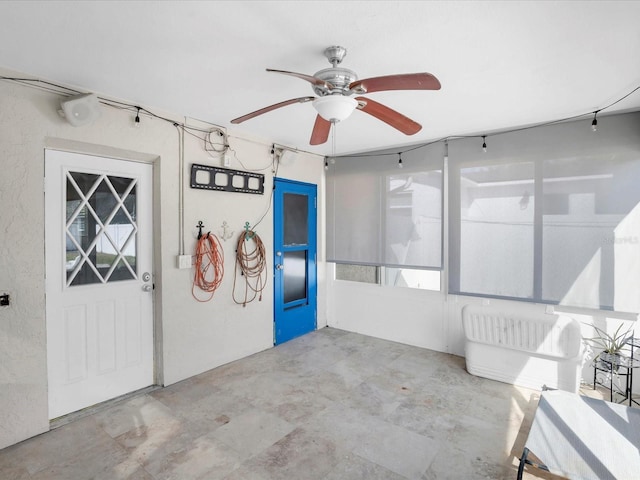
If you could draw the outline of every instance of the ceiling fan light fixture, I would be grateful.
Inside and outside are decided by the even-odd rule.
[[[355,99],[341,95],[330,95],[317,98],[312,102],[315,109],[322,118],[333,123],[339,122],[348,118],[358,105],[358,103]]]

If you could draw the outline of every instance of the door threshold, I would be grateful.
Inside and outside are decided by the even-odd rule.
[[[114,398],[83,409],[78,411],[49,420],[50,431],[78,420],[103,411],[129,399],[146,394],[159,389],[163,387],[156,385],[151,385],[151,386],[140,389]]]

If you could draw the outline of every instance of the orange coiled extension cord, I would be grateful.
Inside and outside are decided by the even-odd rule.
[[[221,284],[224,273],[224,255],[222,247],[219,240],[216,235],[209,232],[198,239],[196,251],[195,271],[192,289],[192,295],[197,301],[204,302],[211,300],[216,290]],[[205,292],[209,293],[208,298],[199,298],[197,294],[196,287]]]

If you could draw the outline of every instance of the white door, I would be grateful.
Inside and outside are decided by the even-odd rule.
[[[55,418],[153,384],[152,211],[152,165],[52,150],[45,150],[46,308],[48,370],[49,419]]]

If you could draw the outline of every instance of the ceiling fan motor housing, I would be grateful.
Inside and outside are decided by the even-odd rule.
[[[331,94],[341,94],[347,96],[354,92],[349,91],[349,85],[358,79],[356,73],[351,70],[337,67],[343,60],[347,52],[346,48],[339,46],[330,46],[323,51],[324,55],[332,66],[332,68],[323,69],[315,73],[314,77],[321,79],[329,83],[336,88],[330,90],[321,85],[314,85],[313,89],[316,94],[320,96],[325,96]]]
[[[313,85],[313,89],[316,94],[320,96],[325,96],[334,93],[340,93],[344,95],[349,95],[353,93],[349,91],[349,85],[358,79],[356,73],[351,70],[337,67],[334,67],[321,70],[315,73],[314,77],[321,79],[331,84],[336,87],[334,90],[329,90],[322,86]]]

